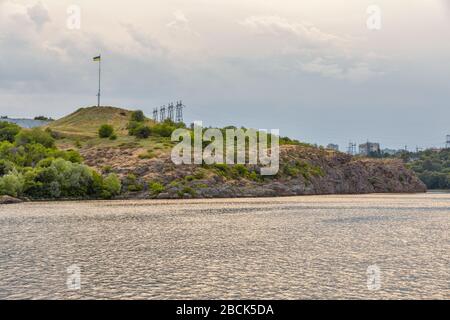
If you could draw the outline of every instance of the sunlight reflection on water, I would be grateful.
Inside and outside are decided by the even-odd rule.
[[[257,199],[148,201],[120,201],[28,203],[0,207],[0,298],[46,298],[191,299],[244,299],[363,298],[450,298],[449,252],[450,194],[319,196]],[[379,291],[369,291],[367,285],[367,268],[372,265],[380,267],[382,283]],[[67,290],[67,268],[73,265],[79,266],[81,274],[81,290]]]

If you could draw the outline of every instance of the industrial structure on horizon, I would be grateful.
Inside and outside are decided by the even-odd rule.
[[[154,108],[153,111],[153,120],[157,122],[163,122],[168,119],[174,122],[183,122],[183,108],[185,108],[185,104],[184,106],[181,100],[179,102],[178,100],[174,106],[174,103],[169,103],[167,107],[165,105],[160,107],[161,108]],[[167,112],[167,117],[166,114],[166,110]]]

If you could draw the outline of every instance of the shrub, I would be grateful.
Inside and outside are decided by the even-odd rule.
[[[59,139],[60,139],[64,136],[62,134],[47,127],[45,130],[46,133],[50,134],[50,136],[56,140]]]
[[[71,162],[61,158],[57,159],[46,159],[40,162],[38,167],[30,171],[25,174],[25,186],[24,193],[34,198],[84,197],[91,194],[94,181],[93,176],[93,170],[84,165]]]
[[[145,120],[145,116],[143,112],[144,111],[138,110],[131,112],[131,121],[140,122],[144,122]]]
[[[116,134],[112,134],[109,138],[111,140],[117,140],[117,135]]]
[[[155,124],[152,128],[152,130],[155,134],[160,136],[163,137],[171,137],[173,131],[182,126],[181,124],[175,124],[173,121],[169,120],[165,120],[164,122]]]
[[[15,137],[21,130],[21,128],[17,125],[12,123],[4,122],[0,122],[0,141],[5,141],[14,142],[15,138]]]
[[[164,192],[165,188],[161,183],[157,182],[151,182],[149,185],[149,187],[151,194],[156,195],[157,195],[162,192]]]
[[[23,178],[17,171],[13,171],[1,177],[0,178],[0,195],[7,195],[15,197],[19,196],[22,194],[24,182],[23,184]]]
[[[83,161],[83,159],[81,155],[77,151],[73,150],[68,150],[64,152],[63,153],[61,157],[68,161],[69,161],[73,163],[82,163]]]
[[[125,182],[127,186],[127,190],[131,192],[135,192],[142,191],[143,189],[143,185],[139,183],[138,182],[136,176],[133,174],[128,174],[126,178]]]
[[[104,179],[103,184],[103,189],[104,189],[103,193],[103,197],[105,198],[109,198],[113,196],[119,195],[121,190],[121,182],[117,175],[115,173],[111,173]]]
[[[147,126],[143,125],[139,125],[136,129],[134,129],[133,135],[140,139],[144,139],[149,137],[151,133],[151,129]]]
[[[235,174],[236,175],[240,177],[245,177],[247,176],[249,172],[247,168],[242,164],[237,164],[233,166],[233,171]]]
[[[197,193],[196,192],[192,187],[186,186],[182,188],[182,190],[178,192],[179,196],[183,196],[185,194],[189,194],[194,197],[195,197]]]
[[[43,145],[45,147],[49,148],[53,148],[54,146],[55,141],[53,137],[48,133],[38,128],[34,128],[30,130],[21,130],[16,136],[15,141],[17,146],[23,145],[30,144],[34,143]]]
[[[5,175],[9,173],[15,168],[14,163],[13,163],[10,161],[4,159],[0,159],[0,176],[1,176]]]
[[[98,131],[100,139],[101,138],[108,138],[112,136],[114,132],[114,128],[110,125],[106,124],[103,124],[99,129]]]
[[[102,173],[107,174],[112,172],[112,167],[110,165],[106,165],[104,166],[103,166],[101,170],[102,170]]]
[[[141,123],[134,121],[130,121],[127,126],[128,134],[128,135],[133,136],[134,136],[135,132],[135,131],[141,124]]]
[[[200,169],[196,171],[193,176],[196,178],[194,179],[204,179],[206,175],[206,174],[205,170],[201,169]]]
[[[157,155],[151,150],[146,151],[148,152],[139,155],[139,158],[142,159],[151,159],[155,157]]]

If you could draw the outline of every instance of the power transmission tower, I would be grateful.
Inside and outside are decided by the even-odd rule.
[[[175,121],[178,122],[183,122],[183,109],[185,106],[183,105],[181,100],[176,102],[176,117]]]
[[[158,108],[154,108],[153,111],[153,120],[157,122],[158,120]]]
[[[166,108],[167,107],[164,106],[160,107],[160,122],[164,122],[164,121],[166,118]]]
[[[447,135],[446,138],[446,149],[450,148],[450,135]]]
[[[168,106],[168,119],[171,119],[169,120],[174,121],[174,105],[173,103],[169,103]]]

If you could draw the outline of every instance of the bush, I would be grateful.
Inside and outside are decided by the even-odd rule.
[[[150,193],[154,195],[157,195],[163,192],[164,192],[165,188],[161,183],[157,182],[151,182],[149,185]]]
[[[428,189],[450,189],[450,174],[439,172],[426,171],[423,173],[419,174],[419,178],[425,183]]]
[[[131,114],[131,121],[140,122],[144,122],[145,120],[145,116],[143,112],[144,111],[138,110],[137,111],[133,111]]]
[[[22,130],[16,135],[15,142],[19,146],[29,144],[34,144],[32,143],[40,144],[48,148],[53,148],[55,141],[53,137],[48,133],[38,128],[34,128],[30,130]]]
[[[15,138],[15,137],[21,130],[21,128],[17,125],[12,123],[4,122],[0,122],[0,141],[5,141],[14,142]]]
[[[9,173],[15,168],[14,163],[13,163],[10,161],[4,159],[0,159],[0,176],[1,176],[5,175]]]
[[[112,136],[114,132],[114,128],[110,125],[106,124],[103,124],[99,129],[98,131],[100,139],[101,138],[108,138]]]
[[[67,150],[62,153],[61,157],[68,161],[69,161],[73,163],[82,163],[83,161],[83,159],[81,155],[77,151],[73,150]]]
[[[121,182],[117,175],[115,173],[111,173],[104,179],[103,183],[103,187],[104,191],[102,196],[105,198],[110,198],[113,196],[119,195],[121,190]]]
[[[127,187],[127,190],[131,192],[138,192],[143,190],[143,185],[139,183],[138,182],[136,176],[133,174],[128,174],[126,178],[125,183]]]
[[[133,135],[140,139],[144,139],[149,137],[151,133],[151,129],[147,126],[143,125],[140,125],[134,130]]]
[[[106,166],[103,166],[101,170],[102,170],[102,173],[107,174],[111,173],[113,169],[112,166],[108,165],[104,165]]]
[[[133,136],[134,136],[135,132],[135,131],[141,124],[141,123],[134,121],[130,121],[127,126],[128,134],[128,135]]]
[[[23,130],[16,136],[14,144],[8,141],[0,141],[0,194],[6,194],[12,196],[25,196],[36,199],[78,198],[95,197],[110,198],[121,193],[121,184],[119,179],[115,174],[111,174],[104,178],[99,173],[80,163],[84,160],[76,150],[61,151],[52,146],[54,142],[47,132],[40,130]]]
[[[23,182],[23,178],[17,171],[13,171],[1,177],[0,178],[0,195],[7,195],[15,197],[20,196],[22,193],[24,184]]]
[[[171,137],[173,131],[174,131],[178,128],[185,126],[183,123],[178,124],[175,123],[169,119],[161,123],[156,124],[152,127],[152,131],[157,135],[161,136],[162,137]]]
[[[62,134],[47,127],[45,130],[45,132],[47,132],[50,136],[56,140],[64,138]]]
[[[155,157],[157,155],[151,150],[146,151],[148,152],[139,155],[139,158],[142,159],[151,159]]]

